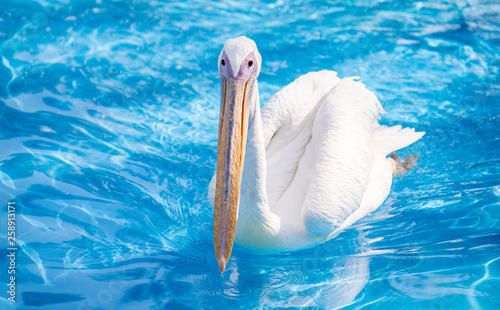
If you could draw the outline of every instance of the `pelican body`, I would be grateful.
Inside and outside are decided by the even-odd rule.
[[[214,248],[220,271],[223,272],[231,254],[234,241],[246,247],[264,249],[295,250],[332,238],[355,221],[378,208],[389,195],[393,176],[409,170],[419,156],[410,156],[404,161],[393,152],[409,145],[421,138],[425,134],[409,128],[380,126],[377,121],[380,114],[385,112],[375,95],[354,78],[339,78],[334,71],[311,72],[300,77],[274,95],[261,110],[259,100],[257,80],[262,61],[254,41],[245,37],[239,37],[226,42],[218,60],[221,83],[221,106],[218,136],[217,169],[209,188],[209,201],[214,205]],[[386,157],[393,153],[393,158]]]

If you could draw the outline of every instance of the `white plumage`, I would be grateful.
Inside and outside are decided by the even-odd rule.
[[[303,75],[274,95],[261,110],[258,100],[251,106],[235,237],[236,243],[254,248],[293,250],[332,238],[356,220],[376,210],[389,195],[394,169],[392,159],[386,159],[387,155],[420,139],[425,134],[408,128],[380,126],[377,121],[380,114],[385,112],[375,95],[353,77],[340,79],[334,71],[320,71]],[[209,200],[213,205],[216,179],[214,175],[209,190]]]

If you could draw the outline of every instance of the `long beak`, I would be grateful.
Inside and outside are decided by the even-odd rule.
[[[241,80],[229,80],[222,76],[221,81],[221,107],[218,138],[217,165],[217,173],[214,216],[214,241],[215,253],[219,266],[220,272],[223,272],[230,257],[233,245],[239,204],[240,190],[248,128],[249,103],[255,82],[254,76],[247,81]]]

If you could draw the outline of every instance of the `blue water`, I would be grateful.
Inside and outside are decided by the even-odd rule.
[[[3,0],[0,4],[0,210],[0,309],[14,308],[7,299],[7,202],[15,201],[17,218],[16,303],[17,309],[236,309],[289,307],[367,309],[498,309],[500,302],[500,8],[498,1],[308,1],[289,3],[285,1],[198,1],[194,2],[136,1]],[[212,232],[213,216],[206,197],[207,187],[215,167],[219,101],[217,57],[226,39],[244,34],[256,41],[264,61],[259,80],[262,104],[283,86],[307,72],[323,69],[336,70],[340,76],[357,76],[376,93],[388,113],[380,123],[409,125],[427,133],[422,140],[402,151],[400,155],[420,154],[419,165],[405,176],[395,179],[389,199],[375,212],[354,224],[336,239],[301,251],[270,254],[257,253],[236,245],[226,271],[221,275],[213,255]]]

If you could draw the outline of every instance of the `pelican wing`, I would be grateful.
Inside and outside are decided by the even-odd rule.
[[[271,210],[275,209],[276,205],[290,185],[296,174],[300,160],[303,156],[306,148],[310,141],[315,120],[318,109],[331,89],[340,81],[336,72],[323,70],[319,72],[312,72],[301,76],[275,94],[261,110],[263,135],[266,151],[267,175],[267,197]]]
[[[264,138],[266,142],[267,170],[267,192],[271,211],[277,214],[290,227],[304,229],[311,234],[329,234],[336,228],[359,207],[370,178],[373,159],[372,146],[372,131],[377,123],[378,114],[383,110],[376,96],[361,83],[351,78],[338,79],[335,72],[323,71],[304,75],[276,94],[262,110]]]

